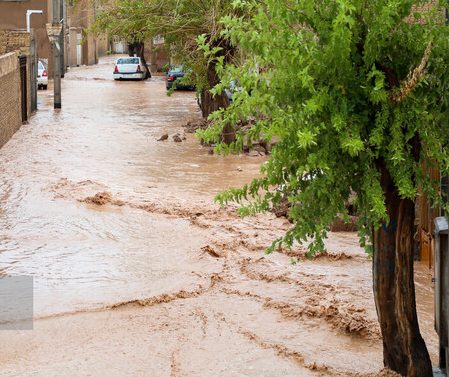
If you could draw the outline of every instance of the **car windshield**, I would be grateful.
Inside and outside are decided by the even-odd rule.
[[[129,57],[131,58],[122,58],[118,59],[116,64],[139,64],[139,58],[133,57]]]
[[[39,61],[38,64],[38,69],[40,70],[44,70],[45,68],[42,62]]]
[[[170,72],[176,73],[180,73],[183,72],[183,66],[173,66],[171,67],[170,68]]]

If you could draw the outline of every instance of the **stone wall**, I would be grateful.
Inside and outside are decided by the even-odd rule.
[[[0,56],[0,147],[2,147],[14,134],[20,127],[22,123],[21,112],[21,100],[20,77],[20,70],[18,60],[18,53],[14,52],[6,54]]]

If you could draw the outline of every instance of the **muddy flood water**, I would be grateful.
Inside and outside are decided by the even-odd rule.
[[[143,82],[114,82],[112,78],[113,60],[109,57],[96,66],[71,69],[63,81],[63,110],[53,111],[51,90],[39,93],[39,110],[0,151],[0,275],[30,275],[34,277],[34,331],[0,331],[0,376],[93,376],[218,377],[369,376],[388,375],[382,368],[381,340],[372,295],[371,264],[353,233],[332,233],[327,243],[328,253],[310,261],[305,258],[303,249],[281,250],[271,255],[264,255],[264,249],[290,226],[288,222],[270,215],[240,219],[232,208],[220,209],[212,200],[220,190],[245,184],[258,174],[263,157],[211,155],[190,133],[182,143],[173,142],[172,135],[184,132],[182,125],[200,117],[193,92],[177,92],[168,98],[162,76]],[[437,339],[433,329],[433,296],[430,273],[425,266],[417,265],[417,293],[421,327],[433,358],[437,358]],[[167,141],[156,141],[166,131],[170,135]]]

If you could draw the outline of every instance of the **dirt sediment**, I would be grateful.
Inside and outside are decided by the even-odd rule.
[[[364,283],[359,293],[353,286],[348,292],[345,285],[332,282],[332,275],[320,274],[320,266],[340,268],[348,263],[369,274],[370,262],[367,256],[356,245],[357,240],[353,233],[341,232],[342,240],[348,236],[353,240],[352,248],[358,252],[331,247],[324,252],[308,259],[306,247],[296,246],[291,249],[280,248],[274,253],[295,259],[295,263],[313,265],[313,273],[305,273],[286,266],[280,272],[275,266],[269,256],[265,257],[261,256],[271,240],[290,227],[288,222],[270,215],[262,215],[250,222],[251,226],[246,225],[244,219],[240,219],[233,208],[203,208],[197,205],[188,206],[162,202],[142,203],[119,199],[109,192],[103,191],[84,198],[76,198],[80,202],[102,206],[127,206],[147,212],[187,218],[193,226],[207,229],[214,234],[213,238],[199,250],[199,255],[224,261],[228,268],[220,274],[211,276],[211,285],[207,287],[200,286],[196,291],[182,291],[142,300],[135,300],[114,305],[110,308],[134,306],[150,306],[163,303],[167,304],[178,299],[192,298],[208,293],[212,287],[227,295],[251,298],[260,303],[264,309],[276,312],[284,319],[291,321],[321,320],[343,336],[356,336],[380,344],[381,336],[371,300],[371,283],[368,276],[363,277]],[[268,285],[287,286],[294,289],[298,297],[291,300],[279,293],[274,296],[256,293],[250,289],[232,288],[237,280],[242,278]],[[68,189],[65,193],[56,191],[55,195],[67,198]],[[302,358],[294,352],[289,355],[298,360]],[[356,297],[361,295],[366,296],[361,303]],[[329,370],[320,368],[316,369],[322,372]],[[83,182],[74,184],[85,186]],[[260,256],[254,259],[255,254]]]
[[[75,199],[82,203],[92,204],[100,206],[123,206],[141,210],[146,212],[187,218],[193,226],[207,229],[215,236],[198,251],[198,256],[224,261],[222,273],[209,275],[210,283],[207,287],[203,285],[192,291],[183,290],[146,299],[133,300],[112,305],[109,309],[147,307],[164,304],[169,305],[176,300],[197,298],[217,291],[227,296],[246,297],[259,303],[263,309],[277,313],[283,319],[289,321],[307,322],[309,319],[321,321],[342,336],[356,337],[380,344],[380,332],[371,304],[366,307],[369,300],[365,296],[363,302],[358,303],[357,295],[352,288],[345,293],[346,286],[331,282],[332,274],[320,273],[320,265],[330,268],[337,262],[340,269],[342,263],[349,263],[369,273],[369,260],[360,249],[351,253],[346,250],[331,248],[311,259],[306,258],[306,248],[299,246],[286,250],[281,248],[275,253],[282,257],[294,257],[299,265],[305,264],[313,267],[313,272],[304,272],[290,265],[287,260],[280,271],[270,256],[263,256],[263,252],[273,238],[289,228],[289,223],[272,215],[262,215],[246,224],[244,219],[240,219],[233,208],[223,209],[202,208],[197,205],[187,206],[161,202],[141,203],[126,199],[119,198],[107,191],[101,191],[94,194]],[[246,331],[241,333],[262,347],[275,349],[278,354],[298,362],[305,368],[327,375],[334,375],[336,371],[315,361],[305,364],[300,352],[295,350],[289,351],[282,343],[272,347],[262,341],[255,335]],[[53,194],[68,199],[73,192],[71,187],[81,185],[78,183],[63,182]],[[275,295],[263,291],[263,285],[259,293],[251,289],[252,283],[245,289],[245,282],[247,280],[265,285],[275,287]],[[365,276],[361,295],[370,296],[370,281]],[[287,287],[294,292],[294,297],[284,296],[282,287]],[[203,311],[200,318],[203,323],[209,322],[207,316]],[[352,233],[342,233],[343,240],[348,234],[355,241]],[[352,370],[349,375],[357,375]],[[243,279],[243,283],[237,282]],[[342,375],[339,371],[336,375]]]

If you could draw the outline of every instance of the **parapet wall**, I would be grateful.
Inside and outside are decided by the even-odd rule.
[[[17,52],[0,55],[0,147],[2,147],[14,134],[20,127],[22,123],[21,106],[21,101],[20,70]]]

